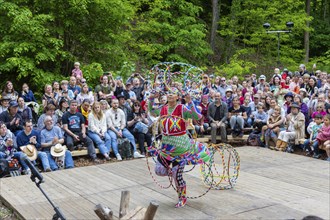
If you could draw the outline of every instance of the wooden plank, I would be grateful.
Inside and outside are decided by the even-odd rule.
[[[234,189],[218,191],[213,190],[201,198],[195,199],[189,199],[184,209],[175,209],[174,206],[177,201],[177,194],[172,188],[166,189],[160,189],[153,181],[146,166],[145,158],[117,163],[109,163],[101,165],[91,166],[53,172],[43,174],[46,182],[41,184],[49,196],[57,204],[68,219],[96,219],[97,215],[93,211],[96,204],[102,204],[109,207],[113,210],[119,210],[121,190],[127,190],[131,192],[130,207],[147,207],[150,201],[155,200],[159,201],[159,206],[154,219],[267,219],[271,218],[278,219],[301,219],[310,213],[330,220],[330,197],[330,168],[328,162],[297,155],[272,151],[268,149],[252,147],[236,148],[241,157],[241,169],[237,184]],[[9,202],[15,211],[24,219],[51,219],[54,212],[52,208],[27,175],[19,177],[0,179],[0,199]],[[184,178],[187,183],[187,196],[197,196],[203,193],[207,189],[201,181],[199,167],[197,166],[192,171],[184,174]],[[162,185],[168,184],[168,177],[157,177]],[[220,161],[220,155],[216,155],[216,161]],[[150,161],[151,170],[155,165]],[[120,213],[114,213],[116,217]]]

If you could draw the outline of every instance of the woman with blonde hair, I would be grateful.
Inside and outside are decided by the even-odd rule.
[[[101,104],[98,102],[94,102],[92,109],[88,116],[88,128],[87,135],[91,138],[107,161],[111,161],[110,160],[109,154],[111,146],[111,139],[107,132],[107,128],[106,117],[102,110],[101,109]]]

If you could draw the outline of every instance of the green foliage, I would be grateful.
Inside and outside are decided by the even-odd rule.
[[[141,12],[138,15],[133,29],[135,34],[136,41],[133,46],[138,51],[138,55],[150,66],[161,61],[171,61],[193,63],[201,64],[206,61],[206,56],[211,53],[209,46],[206,40],[206,28],[205,24],[197,19],[202,9],[190,2],[183,0],[157,0],[153,1],[138,1],[137,7],[141,8]],[[146,7],[146,11],[142,9]]]
[[[92,88],[96,88],[94,87],[99,84],[100,78],[103,74],[103,72],[104,72],[101,64],[99,63],[90,63],[92,64],[82,65],[81,71],[82,70],[84,77],[88,83],[88,86]]]
[[[215,66],[216,72],[219,73],[218,75],[224,76],[230,78],[234,76],[238,76],[242,81],[244,75],[249,74],[250,74],[252,69],[256,68],[256,64],[252,62],[246,61],[246,59],[242,59],[243,56],[248,53],[248,50],[240,50],[235,52],[237,53],[235,54],[234,54],[229,64],[224,64],[219,67]]]
[[[328,50],[324,55],[324,56],[317,57],[310,60],[309,64],[312,65],[315,63],[317,65],[317,69],[324,71],[330,72],[330,50]]]
[[[135,64],[130,62],[124,62],[120,69],[121,70],[116,71],[116,76],[120,76],[122,78],[126,80],[133,74],[131,73],[134,73],[136,69]]]
[[[311,17],[306,16],[304,0],[269,1],[259,0],[241,0],[219,1],[220,19],[215,52],[211,51],[208,41],[212,18],[212,1],[192,0],[52,0],[45,1],[40,0],[31,1],[23,0],[0,0],[0,74],[3,82],[13,80],[16,90],[25,81],[38,94],[42,94],[44,85],[56,79],[60,80],[70,76],[74,61],[80,61],[82,70],[90,85],[93,86],[99,83],[99,77],[106,69],[126,79],[135,71],[148,74],[148,70],[155,64],[162,61],[183,62],[202,67],[206,73],[209,66],[229,76],[236,75],[240,76],[251,72],[267,74],[277,66],[277,34],[267,34],[261,25],[267,21],[272,25],[271,30],[284,30],[286,22],[293,21],[295,25],[291,34],[280,34],[281,67],[289,67],[293,72],[304,59],[303,35],[306,30],[311,32],[310,43],[311,59],[307,66],[317,63],[319,69],[329,70],[330,46],[330,8],[327,0],[319,0],[311,1]],[[310,29],[306,27],[306,21],[310,21]]]

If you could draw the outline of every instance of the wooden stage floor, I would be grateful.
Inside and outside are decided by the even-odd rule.
[[[263,148],[247,147],[236,148],[241,158],[241,171],[235,189],[217,191],[213,190],[203,197],[195,200],[189,200],[186,206],[180,209],[174,208],[177,198],[173,189],[161,189],[155,185],[148,172],[145,159],[134,160],[79,168],[43,174],[45,181],[42,186],[52,200],[57,204],[68,219],[98,219],[93,210],[94,206],[100,203],[109,207],[114,211],[114,215],[118,215],[121,191],[126,190],[131,191],[130,210],[138,206],[147,206],[151,200],[157,200],[160,205],[154,219],[300,219],[307,215],[317,215],[325,219],[330,219],[329,177],[330,173],[330,163],[302,156],[268,150]],[[19,177],[0,179],[0,199],[10,205],[23,219],[52,219],[53,209],[39,190],[27,175]],[[188,195],[195,195],[202,192],[203,186],[198,175],[199,169],[195,169],[184,176],[187,181]],[[169,183],[166,177],[161,179],[163,184]]]

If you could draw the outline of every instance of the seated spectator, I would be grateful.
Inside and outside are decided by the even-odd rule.
[[[94,101],[94,96],[92,91],[89,91],[89,88],[87,84],[86,83],[82,85],[82,87],[81,92],[77,95],[76,99],[78,102],[78,106],[81,106],[83,101],[83,100],[87,99],[90,100],[90,104],[93,105]]]
[[[51,153],[51,148],[59,144],[62,145],[64,144],[64,138],[61,130],[58,126],[54,125],[54,122],[51,116],[47,115],[44,119],[44,128],[42,129],[40,134],[41,138],[41,147],[42,151],[46,153],[48,158],[51,170],[55,171],[61,168],[74,168],[74,162],[70,151],[66,150],[65,151],[64,156],[63,165],[59,167],[57,161],[56,163],[57,158],[54,158]]]
[[[58,109],[55,110],[55,115],[57,118],[57,122],[54,123],[59,126],[61,129],[62,127],[62,118],[63,114],[67,111],[69,106],[68,101],[66,98],[61,98],[59,101]]]
[[[306,121],[309,121],[307,120],[308,118],[308,107],[304,102],[303,104],[302,99],[300,95],[296,94],[294,97],[293,102],[297,103],[300,107],[300,112],[303,113],[306,118]],[[291,108],[289,107],[287,111],[287,115],[288,114],[291,112]]]
[[[325,117],[324,115],[323,124],[322,128],[319,131],[317,135],[314,147],[314,153],[313,157],[318,159],[319,157],[320,159],[321,155],[319,152],[319,149],[325,142],[330,140],[330,116],[328,113]],[[322,149],[324,149],[323,147]]]
[[[283,106],[283,108],[286,114],[288,114],[288,111],[290,107],[292,102],[293,102],[293,97],[294,97],[292,92],[288,92],[284,97],[285,102]]]
[[[130,82],[126,82],[126,92],[127,92],[129,96],[128,99],[129,99],[133,102],[137,100],[137,98],[135,92],[132,91],[132,84]]]
[[[29,88],[28,84],[26,83],[25,82],[22,86],[22,90],[20,94],[20,98],[21,97],[23,98],[25,102],[37,102],[34,96],[34,94]]]
[[[107,132],[107,129],[106,116],[101,109],[101,104],[98,102],[94,102],[92,109],[89,115],[88,116],[88,132],[87,130],[88,137],[90,137],[94,142],[99,149],[101,154],[104,156],[107,161],[110,161],[109,152],[110,154],[111,144],[111,140],[110,136]]]
[[[247,116],[244,107],[243,108],[240,104],[240,101],[238,97],[234,97],[233,100],[233,106],[228,109],[228,117],[232,131],[233,136],[235,136],[237,132],[241,138],[243,135],[244,120],[248,117]]]
[[[52,86],[50,84],[46,84],[44,89],[45,91],[44,95],[42,97],[42,104],[44,108],[49,104],[51,104],[55,106],[56,106],[57,102],[57,100],[55,96],[55,95],[52,90]]]
[[[301,96],[302,100],[302,102],[306,104],[307,105],[309,101],[308,94],[307,96],[307,91],[303,88],[302,87],[299,91],[299,95]]]
[[[311,78],[310,77],[309,82],[306,86],[305,88],[307,92],[308,96],[310,96],[310,97],[314,95],[315,96],[318,92],[317,83],[315,78]]]
[[[317,108],[315,109],[318,109],[314,112],[313,113],[311,117],[314,118],[315,116],[319,114],[323,116],[325,116],[327,113],[324,108],[324,103],[321,102],[317,104]]]
[[[62,80],[61,83],[61,87],[62,97],[66,97],[69,101],[75,98],[75,95],[73,91],[68,89],[68,84],[70,83],[66,80]]]
[[[109,80],[108,76],[104,75],[103,77],[102,75],[102,80],[101,84],[96,86],[95,89],[95,100],[101,101],[99,100],[103,99],[106,100],[110,100],[113,95],[113,91],[115,88],[109,84]]]
[[[85,119],[83,115],[81,113],[77,112],[77,108],[78,104],[76,100],[71,100],[69,109],[62,117],[62,122],[65,133],[64,138],[65,136],[65,142],[69,150],[71,151],[75,149],[75,144],[82,143],[87,147],[88,153],[91,159],[94,163],[99,163],[99,161],[96,156],[95,149],[93,142],[86,134]]]
[[[202,134],[207,130],[210,125],[209,124],[208,113],[209,99],[208,95],[203,95],[201,98],[201,102],[199,105],[200,109],[201,109],[200,111],[203,116],[200,120],[193,119],[193,123],[195,127],[195,129],[198,134]]]
[[[15,101],[17,101],[18,96],[19,96],[17,91],[15,91],[13,85],[11,81],[7,81],[3,90],[2,95],[2,96],[6,96],[10,98],[10,100]]]
[[[113,99],[111,103],[112,107],[109,112],[110,113],[108,117],[111,119],[108,124],[108,128],[110,128],[108,131],[111,137],[112,145],[113,150],[118,149],[117,138],[118,137],[122,138],[124,137],[128,139],[133,147],[134,154],[133,152],[134,159],[135,158],[145,157],[139,153],[136,148],[136,145],[134,137],[129,131],[126,127],[126,119],[124,111],[119,108],[119,102],[117,99]],[[116,156],[118,159],[118,156],[116,152]]]
[[[242,94],[244,97],[247,92],[251,94],[251,95],[255,95],[257,93],[257,89],[253,87],[252,86],[252,81],[248,80],[250,81],[246,81],[246,86],[243,88],[242,93]]]
[[[77,85],[77,81],[76,77],[72,76],[71,75],[70,80],[68,86],[68,90],[72,91],[74,95],[74,98],[78,96],[77,95],[81,92],[81,88]]]
[[[250,106],[249,105],[251,102],[251,98],[249,93],[245,93],[245,96],[244,101],[242,106],[245,108],[245,111],[247,115],[247,119],[245,121],[245,126],[249,128],[252,127],[253,121],[251,117],[252,111]]]
[[[300,140],[301,139],[305,137],[305,116],[298,110],[300,110],[300,106],[296,103],[292,103],[291,108],[291,112],[287,117],[286,123],[287,127],[287,129],[283,131],[280,132],[276,145],[275,150],[284,151],[287,149],[287,144],[288,146],[289,141],[294,141],[295,145],[298,145]]]
[[[327,159],[326,160],[330,162],[330,140],[327,140],[323,145],[324,147],[322,148],[326,151],[327,155]]]
[[[220,127],[221,141],[224,143],[228,142],[227,141],[227,137],[226,126],[228,110],[227,104],[225,102],[221,101],[221,93],[217,92],[215,95],[215,101],[209,104],[207,113],[207,117],[210,123],[211,129],[211,142],[215,144],[216,142],[217,131]]]
[[[315,123],[311,128],[310,138],[306,139],[305,140],[303,146],[303,150],[308,152],[306,154],[307,156],[311,156],[314,151],[315,148],[318,148],[318,143],[316,140],[316,138],[320,129],[322,128],[323,124],[322,125],[323,120],[323,116],[320,114],[318,114],[314,116],[314,121]],[[313,148],[310,147],[312,146]]]
[[[75,62],[74,65],[74,70],[73,68],[71,76],[73,76],[77,78],[81,78],[79,79],[83,78],[83,74],[80,68],[80,64],[79,62]]]
[[[56,103],[58,103],[60,98],[62,97],[62,92],[60,88],[60,85],[58,81],[53,81],[52,85],[54,96],[55,100],[56,98]]]
[[[128,115],[129,114],[132,112],[132,108],[131,107],[125,98],[125,96],[121,94],[119,94],[117,98],[119,102],[119,108],[124,111],[126,120]]]
[[[144,86],[144,80],[140,74],[135,75],[137,76],[137,77],[133,79],[133,86],[132,90],[136,95],[138,101],[142,101],[143,99],[144,92],[143,94],[144,87],[143,84]],[[138,77],[140,78],[137,78]]]
[[[0,107],[0,113],[4,112],[5,110],[6,112],[9,106],[9,103],[11,99],[9,96],[1,96],[0,103],[1,104]]]
[[[23,129],[23,122],[22,118],[20,114],[18,114],[18,103],[15,101],[10,101],[9,106],[7,111],[5,111],[0,114],[0,121],[3,121],[6,125],[9,130],[16,135],[17,135],[17,133]]]
[[[265,104],[259,103],[256,111],[252,112],[251,116],[253,124],[253,127],[260,132],[261,130],[262,132],[262,127],[267,124],[268,115],[265,111],[265,109],[264,105]],[[260,136],[263,136],[263,132],[262,135]]]
[[[17,147],[16,138],[11,131],[7,129],[6,125],[1,121],[0,122],[0,159],[4,159],[9,160],[13,158],[18,160],[21,165],[23,168],[23,172],[26,174],[30,174],[30,170],[29,168],[24,161],[25,156],[23,152],[19,151],[18,151]]]
[[[147,146],[151,146],[152,138],[152,136],[150,132],[149,132],[147,115],[141,108],[140,102],[136,101],[135,100],[132,107],[133,111],[128,114],[127,121],[127,126],[129,130],[134,136],[137,139],[139,146],[140,151],[142,155],[145,155],[146,151],[145,150],[144,142],[147,142]]]
[[[226,95],[226,90],[231,87],[226,84],[226,79],[225,77],[221,77],[220,82],[220,86],[217,87],[217,91],[221,93],[221,97],[225,97]]]
[[[46,116],[48,116],[52,117],[54,125],[57,123],[58,119],[56,115],[55,116],[55,111],[56,107],[52,104],[48,104],[45,109],[45,113],[40,116],[38,120],[37,126],[37,130],[41,131],[44,127],[45,123],[44,125],[44,120]]]
[[[260,75],[259,79],[259,83],[260,84],[256,85],[255,89],[259,92],[259,91],[264,92],[265,87],[267,83],[266,82],[266,76],[264,75]]]
[[[23,97],[19,97],[18,100],[18,114],[20,114],[22,118],[23,121],[30,120],[32,120],[33,116],[32,117],[32,112],[31,108],[26,105],[24,101]]]
[[[23,152],[27,151],[31,151],[31,149],[26,146],[31,145],[36,148],[37,152],[37,158],[41,161],[43,168],[44,172],[49,172],[51,171],[49,161],[46,153],[41,151],[41,141],[39,132],[33,129],[33,126],[31,121],[24,121],[23,126],[24,130],[21,131],[17,134],[16,139],[18,148],[20,148]],[[29,156],[29,154],[26,155]]]
[[[115,80],[116,85],[115,87],[114,96],[116,96],[118,100],[118,95],[122,95],[126,98],[124,99],[129,99],[129,94],[125,91],[125,87],[123,83],[122,78],[117,78],[119,79]]]
[[[256,93],[253,97],[253,102],[250,102],[248,106],[251,108],[251,112],[257,111],[256,110],[256,108],[258,104],[260,101],[260,96],[257,94]]]
[[[83,116],[85,120],[85,125],[88,126],[88,116],[91,111],[91,103],[89,99],[85,99],[85,101],[84,99],[80,107],[78,107],[78,112],[80,112]]]
[[[273,112],[267,120],[267,125],[262,128],[262,132],[264,132],[265,147],[268,148],[268,147],[273,150],[275,149],[275,146],[271,146],[269,145],[269,141],[272,139],[276,145],[277,141],[277,138],[281,129],[284,129],[284,121],[281,115],[281,107],[277,105],[277,106],[274,107],[274,111]]]
[[[300,75],[299,72],[295,72],[291,81],[289,85],[289,90],[293,93],[298,94],[299,92],[300,83],[299,82]]]
[[[222,98],[222,102],[223,101],[227,104],[228,108],[231,107],[232,107],[233,103],[233,89],[232,91],[231,87],[230,87],[226,89],[225,93],[225,97]]]

